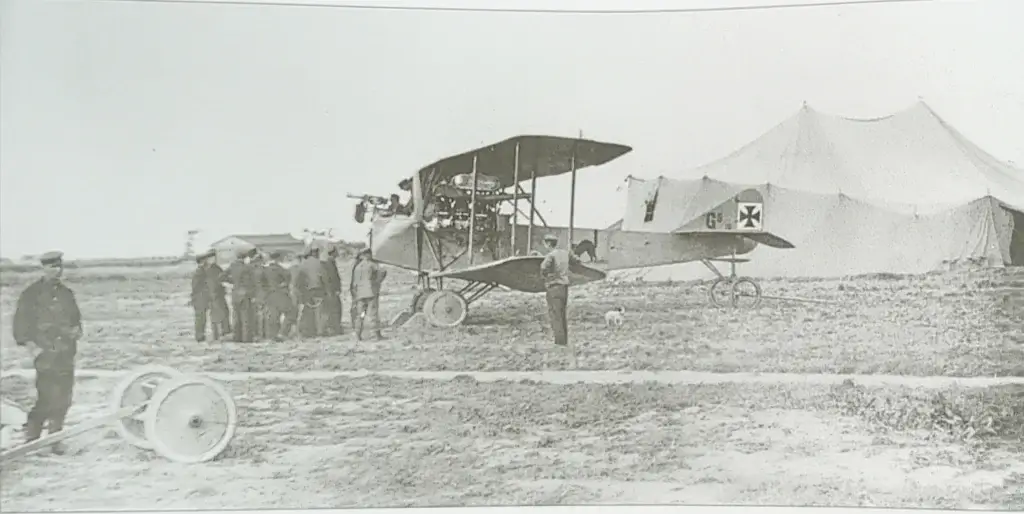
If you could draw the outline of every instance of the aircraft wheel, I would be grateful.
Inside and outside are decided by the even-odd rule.
[[[410,303],[410,313],[422,312],[425,304],[425,302],[430,293],[434,292],[435,290],[431,288],[423,288],[425,289],[420,289],[415,292]]]
[[[110,399],[110,407],[113,412],[129,406],[140,405],[151,401],[156,391],[162,382],[181,377],[182,373],[173,368],[160,365],[150,365],[138,369],[120,381],[112,392]],[[134,446],[143,449],[152,449],[152,444],[147,438],[144,425],[145,411],[134,416],[120,419],[114,423],[115,429],[125,441]]]
[[[226,449],[236,430],[238,419],[235,403],[225,388],[207,377],[183,377],[161,383],[152,399],[152,405],[146,410],[145,423],[146,436],[154,451],[169,460],[184,463],[196,463],[209,461],[221,454]]]
[[[709,299],[713,305],[720,307],[732,307],[755,308],[762,302],[762,292],[759,284],[754,280],[747,278],[732,279],[724,277],[716,280],[708,290]]]
[[[468,315],[468,303],[460,294],[447,290],[438,290],[426,295],[423,307],[423,312],[427,318],[433,325],[444,328],[452,328],[461,325]]]

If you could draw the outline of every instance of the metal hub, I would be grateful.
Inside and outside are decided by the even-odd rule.
[[[202,419],[198,416],[193,416],[189,417],[188,424],[189,427],[194,429],[198,428],[203,425]]]

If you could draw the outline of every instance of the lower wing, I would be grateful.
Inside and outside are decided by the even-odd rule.
[[[544,281],[540,271],[540,266],[544,256],[522,256],[509,258],[464,268],[431,273],[430,278],[452,278],[474,282],[500,285],[517,291],[528,292],[545,292]],[[578,285],[600,280],[606,277],[605,272],[579,264],[571,264],[570,269],[570,285]]]

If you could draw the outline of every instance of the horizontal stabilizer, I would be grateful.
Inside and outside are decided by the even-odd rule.
[[[773,248],[782,249],[792,249],[796,246],[787,240],[770,232],[758,232],[760,233],[742,234],[742,236],[746,238]]]

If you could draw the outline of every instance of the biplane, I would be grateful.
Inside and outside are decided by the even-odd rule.
[[[570,283],[576,285],[603,280],[609,270],[647,267],[662,264],[702,260],[750,252],[757,243],[791,249],[790,243],[769,233],[745,226],[752,214],[759,222],[763,220],[763,202],[757,190],[748,190],[708,212],[701,225],[686,224],[678,231],[663,233],[637,231],[582,229],[574,226],[576,202],[576,178],[578,170],[604,165],[632,151],[630,146],[584,139],[552,136],[524,135],[438,160],[398,183],[400,188],[409,193],[409,201],[402,205],[393,194],[390,199],[367,195],[348,195],[357,200],[355,221],[370,223],[369,243],[376,261],[417,273],[417,291],[407,311],[394,322],[400,325],[415,312],[422,312],[432,325],[450,328],[464,323],[471,303],[498,287],[524,292],[544,292],[540,271],[542,240],[548,233],[558,236],[561,248],[570,247],[576,254],[588,253],[594,262],[575,264],[570,269]],[[571,174],[568,227],[550,226],[533,204],[540,178]],[[463,282],[460,288],[444,288],[449,279]]]

